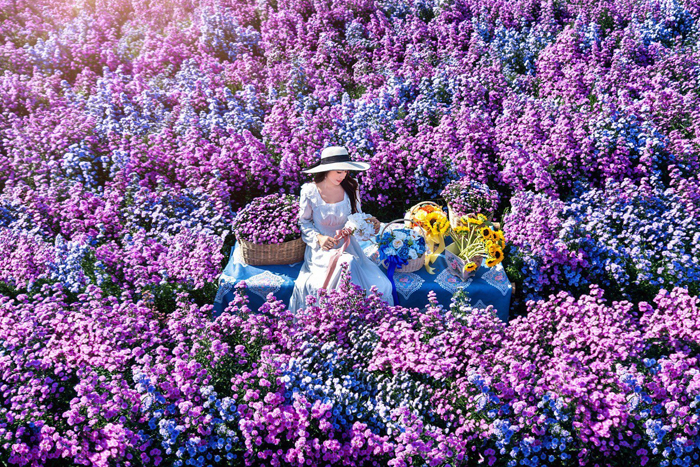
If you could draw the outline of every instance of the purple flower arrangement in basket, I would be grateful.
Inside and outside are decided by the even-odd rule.
[[[298,225],[299,211],[299,203],[297,197],[278,193],[257,198],[238,211],[233,221],[232,228],[238,240],[245,240],[257,244],[277,244],[294,240],[302,236]]]
[[[481,213],[490,216],[494,213],[497,208],[500,201],[500,197],[498,191],[490,189],[486,184],[473,180],[468,177],[462,177],[461,179],[450,182],[442,191],[441,195],[449,205],[456,216],[463,216],[472,213],[476,214]]]

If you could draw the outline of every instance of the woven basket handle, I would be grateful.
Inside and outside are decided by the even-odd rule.
[[[405,223],[406,221],[410,221],[410,219],[395,219],[385,224],[385,225],[380,232],[379,236],[381,237],[389,225],[396,223]]]
[[[418,209],[424,206],[428,205],[441,209],[443,208],[440,205],[435,202],[431,201],[422,201],[412,206],[409,210],[409,212],[411,212],[416,209]]]

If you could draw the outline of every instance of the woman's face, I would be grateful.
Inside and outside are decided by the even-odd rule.
[[[329,171],[326,176],[326,180],[335,185],[340,185],[341,183],[347,175],[348,172],[344,170],[337,170],[333,171]]]

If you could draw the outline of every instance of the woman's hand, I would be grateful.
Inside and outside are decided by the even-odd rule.
[[[344,237],[348,237],[352,235],[353,231],[350,229],[343,228],[337,232],[334,238],[337,241],[343,238]]]
[[[323,250],[329,250],[335,246],[337,242],[337,240],[332,237],[327,236],[320,234],[317,236],[319,243],[319,244]]]
[[[381,224],[379,220],[375,217],[370,217],[372,218],[367,219],[367,221],[373,224],[375,228],[375,234],[379,232]]]

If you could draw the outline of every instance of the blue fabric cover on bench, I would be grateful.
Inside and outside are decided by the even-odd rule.
[[[504,322],[508,321],[509,308],[512,290],[511,284],[501,264],[489,269],[482,265],[476,272],[474,277],[464,282],[447,271],[447,264],[443,254],[433,263],[435,274],[429,274],[424,268],[414,273],[402,273],[398,271],[394,276],[400,301],[399,305],[409,308],[423,308],[428,304],[427,295],[430,290],[434,291],[440,304],[449,307],[452,296],[460,287],[466,287],[466,291],[471,300],[472,306],[484,308],[489,305],[493,305],[499,318]],[[268,293],[273,293],[277,299],[289,304],[294,286],[294,282],[302,266],[301,262],[290,265],[266,266],[252,266],[243,262],[238,243],[232,251],[227,265],[219,278],[219,286],[214,305],[215,315],[219,315],[233,298],[233,287],[239,282],[245,280],[248,289],[249,305],[251,309],[258,309],[265,301]],[[372,245],[368,242],[362,242],[362,246],[369,252]]]

